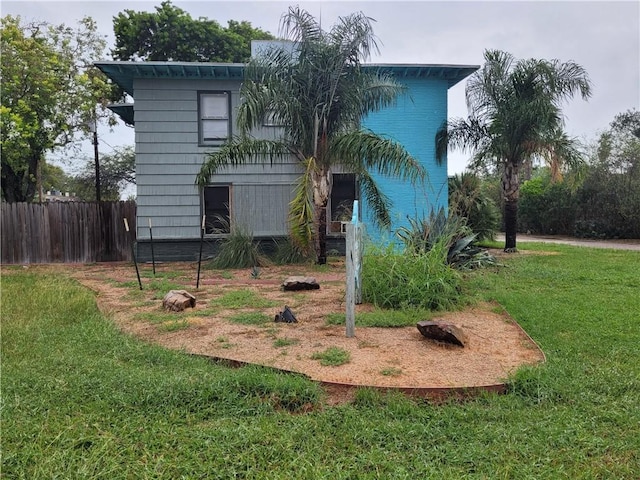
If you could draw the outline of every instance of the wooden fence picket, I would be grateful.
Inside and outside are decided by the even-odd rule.
[[[123,229],[122,218],[129,218],[135,232],[136,204],[128,200],[118,202],[55,202],[39,204],[35,203],[1,203],[0,232],[1,260],[3,264],[54,263],[84,263],[104,261],[131,261],[130,238]]]

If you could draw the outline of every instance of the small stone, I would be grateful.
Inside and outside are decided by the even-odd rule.
[[[290,276],[283,281],[282,288],[285,291],[311,290],[320,289],[320,286],[314,277],[294,276]]]
[[[184,290],[171,290],[164,296],[163,301],[163,307],[167,310],[178,312],[185,310],[187,308],[194,308],[196,304],[196,298],[191,294]]]
[[[421,334],[427,338],[457,345],[464,347],[468,341],[466,336],[462,329],[452,324],[438,321],[425,321],[417,322],[417,327]]]

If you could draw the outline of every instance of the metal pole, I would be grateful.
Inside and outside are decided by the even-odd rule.
[[[150,241],[151,252],[152,260],[153,275],[155,276],[156,272],[155,267],[155,261],[153,243],[152,227],[152,223],[151,218],[148,218],[149,227]]]
[[[132,256],[134,263],[137,277],[140,289],[141,290],[143,289],[140,277],[137,263],[135,255],[135,251],[134,246],[132,240],[131,245]],[[129,232],[129,227],[128,222],[126,218],[123,218],[126,231],[127,232]]]
[[[197,275],[197,283],[196,288],[199,288],[200,275],[201,265],[202,252],[203,246],[203,241],[205,230],[205,223],[206,215],[203,214],[201,227],[200,244]]]
[[[101,194],[100,171],[99,159],[98,146],[97,121],[95,121],[93,132],[94,155],[95,165],[95,181],[96,199],[97,203],[101,201]]]

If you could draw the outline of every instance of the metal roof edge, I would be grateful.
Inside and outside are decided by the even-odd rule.
[[[126,61],[98,61],[93,64],[130,95],[133,96],[133,78],[180,78],[195,79],[202,78],[235,79],[242,78],[246,64],[242,63],[188,62],[153,61],[146,62]],[[442,78],[447,80],[448,89],[480,68],[480,65],[423,64],[385,63],[361,64],[366,70],[388,70],[394,75],[406,78]]]

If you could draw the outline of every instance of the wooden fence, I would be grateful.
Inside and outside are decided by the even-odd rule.
[[[136,211],[136,203],[131,201],[121,202],[56,202],[39,204],[35,203],[1,203],[1,259],[3,264],[58,263],[83,263],[131,260],[131,234],[125,231],[123,218],[127,218],[131,231],[135,233]]]

